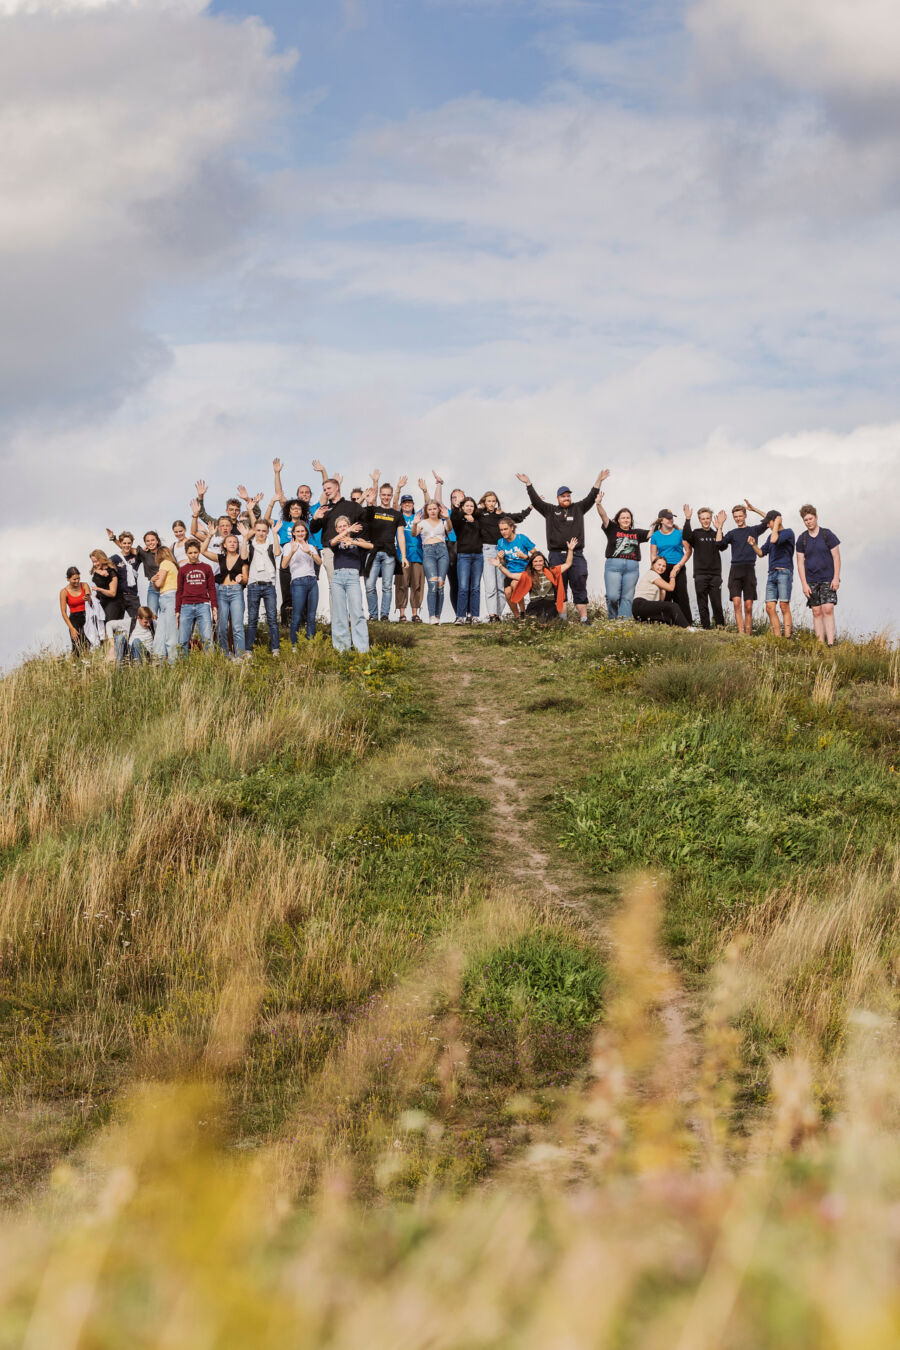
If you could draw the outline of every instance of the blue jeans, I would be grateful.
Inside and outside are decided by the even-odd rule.
[[[457,560],[458,586],[458,605],[457,616],[464,618],[471,616],[477,618],[480,614],[480,588],[484,563],[483,554],[472,554],[459,552]]]
[[[277,651],[280,647],[280,639],[277,618],[277,605],[276,588],[274,583],[251,582],[247,588],[247,620],[246,651],[252,652],[256,642],[260,604],[264,605],[271,651]]]
[[[777,602],[787,603],[791,600],[793,576],[792,570],[782,569],[776,569],[769,573],[767,578],[765,599],[766,603]]]
[[[155,616],[159,614],[161,594],[157,587],[153,585],[152,581],[148,580],[147,605]]]
[[[381,619],[386,620],[390,613],[393,580],[398,561],[395,554],[377,550],[373,556],[370,569],[365,582],[365,586],[369,621],[375,621],[378,617],[377,582],[380,576],[382,585],[381,594]]]
[[[166,657],[171,664],[176,660],[178,647],[177,623],[175,614],[176,592],[172,590],[161,594],[157,591],[158,611],[153,650],[153,654],[160,659]]]
[[[183,603],[180,612],[178,624],[178,643],[182,654],[187,655],[195,623],[198,629],[201,642],[205,650],[212,649],[212,619],[211,608],[208,602],[200,603]]]
[[[497,545],[484,544],[482,550],[484,587],[485,595],[485,607],[487,615],[499,617],[502,613],[505,604],[504,583],[505,579],[496,567],[490,562],[491,557],[497,557]]]
[[[142,664],[145,659],[149,659],[150,647],[142,641],[133,641],[129,643],[125,633],[115,633],[114,638],[115,657],[116,665],[120,666],[124,664],[126,656],[135,664]]]
[[[429,616],[439,618],[442,612],[444,595],[444,585],[449,566],[449,551],[445,541],[435,544],[424,544],[423,549],[423,565],[428,587],[428,604]]]
[[[228,625],[230,617],[232,627],[234,655],[244,654],[245,643],[243,619],[244,615],[244,603],[243,586],[233,583],[228,585],[216,585],[218,608],[217,635],[219,645],[224,654],[228,655]]]
[[[309,639],[315,636],[319,586],[315,576],[303,576],[292,579],[290,588],[291,604],[290,645],[295,645],[301,620],[305,620],[305,635]]]
[[[361,652],[367,652],[369,648],[368,630],[363,608],[360,574],[355,568],[342,568],[334,569],[331,585],[331,604],[332,640],[335,650],[342,652],[350,650],[351,645]]]
[[[632,602],[640,570],[639,561],[611,558],[606,560],[604,576],[608,618],[613,619],[619,617],[632,618]]]

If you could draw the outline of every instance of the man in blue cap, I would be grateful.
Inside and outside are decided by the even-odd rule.
[[[588,624],[587,564],[584,557],[585,529],[585,513],[593,507],[601,487],[610,472],[607,468],[599,473],[594,484],[584,499],[573,503],[571,489],[564,485],[558,488],[556,506],[544,500],[536,492],[529,477],[521,473],[515,475],[526,487],[532,506],[545,518],[549,563],[558,567],[568,557],[568,540],[574,537],[577,541],[571,567],[564,575],[566,596],[571,586],[572,598],[582,623]],[[562,617],[567,617],[564,609]]]

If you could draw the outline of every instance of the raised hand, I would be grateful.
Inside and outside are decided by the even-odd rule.
[[[245,485],[241,484],[238,484],[237,489],[238,496],[244,501],[248,501],[248,491]]]
[[[374,484],[380,480],[380,468],[375,468],[370,476]]]
[[[336,481],[339,487],[342,485],[343,479],[343,475],[337,472],[334,476],[334,481]]]
[[[719,528],[727,522],[727,513],[723,510],[721,510],[715,515],[714,522],[717,528]]]
[[[195,498],[188,504],[193,517],[198,517],[200,509],[200,502]]]
[[[397,481],[397,485],[398,489],[401,489],[407,485],[408,481],[408,477],[405,475],[400,475]]]
[[[523,473],[516,473],[516,478],[525,485],[527,486],[531,485],[531,480],[529,476]]]
[[[599,491],[596,500],[596,505],[599,507],[603,500],[605,495],[604,491]]]
[[[426,480],[421,477],[417,480],[419,488],[422,492],[427,494],[428,489]]]
[[[324,472],[324,466],[321,461],[317,460],[313,460],[311,465],[315,471],[322,473]]]
[[[573,550],[573,552],[576,547],[578,542],[577,537],[573,537],[568,541],[567,545],[568,549]]]
[[[265,494],[262,492],[260,492],[253,497],[248,499],[251,505],[255,506],[259,504]]]
[[[107,526],[106,532],[109,539],[113,542],[117,542],[117,538],[112,530]]]
[[[195,484],[195,490],[197,497],[202,499],[205,495],[208,489],[207,483],[203,480],[198,480]]]
[[[683,513],[686,519],[690,519],[692,513],[692,509],[689,504],[685,503],[683,506]]]
[[[273,469],[276,474],[280,474],[283,466],[279,457],[275,457],[272,462]]]
[[[432,470],[432,474],[435,480],[436,485],[441,486],[444,482],[443,478],[434,470]]]
[[[598,476],[600,481],[601,482],[605,481],[610,475],[611,470],[607,469],[603,469]]]

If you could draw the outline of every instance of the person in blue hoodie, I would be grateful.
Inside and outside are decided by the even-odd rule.
[[[405,567],[398,544],[397,557],[400,564],[394,576],[395,601],[400,622],[407,622],[406,608],[409,603],[412,623],[422,623],[419,613],[423,601],[425,586],[422,539],[411,531],[417,518],[413,496],[409,494],[402,494],[399,499],[399,507],[402,517],[406,556]],[[402,487],[407,480],[403,476],[398,481],[398,488]]]

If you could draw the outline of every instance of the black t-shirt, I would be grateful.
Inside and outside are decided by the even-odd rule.
[[[121,593],[121,580],[117,578],[120,582],[115,596],[109,596],[101,594],[98,598],[103,609],[105,620],[110,621],[124,618],[125,612],[124,603]],[[107,590],[110,586],[112,578],[117,576],[116,568],[110,571],[94,570],[91,574],[92,584]]]
[[[640,545],[649,539],[649,531],[645,529],[632,528],[627,530],[620,528],[616,521],[611,519],[603,528],[607,538],[605,557],[609,560],[613,558],[628,561],[640,561],[641,557]]]
[[[345,545],[341,544],[334,548],[334,570],[353,570],[357,572],[361,572],[363,550],[354,545]]]
[[[457,554],[482,554],[483,537],[480,524],[477,515],[470,522],[460,510],[452,509],[450,515],[451,521],[457,540]]]
[[[407,522],[399,510],[379,505],[366,507],[363,516],[365,538],[372,543],[375,551],[381,551],[394,557],[396,550],[398,528],[403,528]]]
[[[313,529],[322,526],[322,543],[324,547],[331,547],[331,540],[336,535],[335,521],[342,516],[347,517],[351,524],[363,521],[366,507],[351,500],[341,498],[327,509],[324,516],[319,521],[314,523]]]

